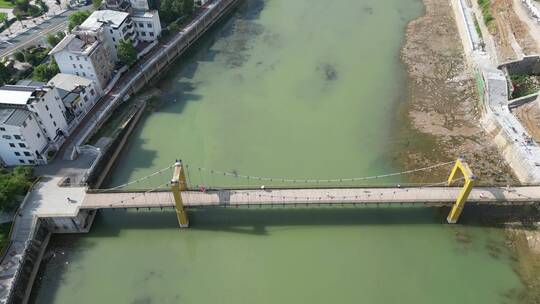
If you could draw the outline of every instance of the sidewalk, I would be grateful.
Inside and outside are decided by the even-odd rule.
[[[61,0],[60,5],[57,5],[54,0],[45,0],[44,2],[48,5],[49,11],[42,15],[37,17],[13,22],[9,28],[0,33],[0,41],[6,41],[12,38],[14,38],[27,31],[48,20],[49,20],[55,16],[60,15],[68,11],[67,6],[69,0]],[[8,13],[8,19],[15,18],[12,12],[12,9],[1,9],[2,12]]]

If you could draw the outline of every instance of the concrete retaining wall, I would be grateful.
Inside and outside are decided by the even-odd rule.
[[[535,101],[538,97],[539,93],[540,92],[535,93],[517,98],[513,99],[508,101],[508,105],[510,109],[513,109],[525,104]]]
[[[519,60],[512,61],[501,64],[498,68],[506,72],[510,75],[517,75],[524,74],[531,75],[536,75],[540,74],[540,55],[529,55],[531,56],[526,56]]]

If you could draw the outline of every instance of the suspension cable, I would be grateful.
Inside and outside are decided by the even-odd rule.
[[[154,172],[150,174],[132,181],[111,188],[101,189],[96,189],[96,191],[100,192],[104,192],[116,190],[145,180],[157,175],[158,175],[174,167],[174,165],[172,165]]]
[[[391,173],[369,176],[346,178],[324,179],[298,179],[278,177],[267,177],[247,175],[238,174],[237,172],[232,172],[222,171],[200,167],[195,167],[200,171],[204,171],[212,173],[210,174],[229,176],[237,178],[241,178],[249,180],[253,180],[285,182],[299,183],[340,182],[348,182],[355,181],[376,179],[402,175],[409,174],[417,172],[429,170],[440,167],[456,163],[454,161],[445,162],[437,164],[426,167]]]

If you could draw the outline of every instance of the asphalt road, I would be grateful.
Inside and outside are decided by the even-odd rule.
[[[89,5],[69,10],[60,15],[55,16],[51,18],[10,40],[9,41],[0,43],[0,58],[10,55],[17,51],[34,45],[45,44],[45,38],[48,34],[66,30],[68,25],[68,16],[79,10],[88,10],[92,8],[92,5]]]

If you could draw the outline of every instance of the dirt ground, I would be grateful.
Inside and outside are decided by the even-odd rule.
[[[495,40],[498,58],[502,62],[519,58],[519,52],[523,52],[525,55],[529,54],[533,54],[538,52],[536,41],[531,37],[527,25],[522,22],[517,15],[513,7],[513,0],[491,0],[491,11],[492,15],[495,19],[489,27],[490,32],[494,36]]]
[[[520,121],[527,131],[537,143],[540,143],[540,105],[535,101],[521,106],[511,111],[518,119]]]
[[[426,14],[410,23],[407,28],[406,41],[402,49],[402,59],[406,64],[409,75],[409,106],[403,111],[410,125],[400,133],[399,157],[409,169],[454,159],[461,155],[465,156],[473,171],[479,178],[479,183],[494,183],[505,184],[517,182],[495,146],[485,133],[479,122],[477,103],[479,99],[471,70],[465,64],[463,49],[452,9],[440,9],[443,7],[447,8],[451,5],[448,0],[425,0]],[[451,168],[444,168],[429,175],[432,180],[444,180]],[[413,182],[425,182],[424,177],[416,176]]]

